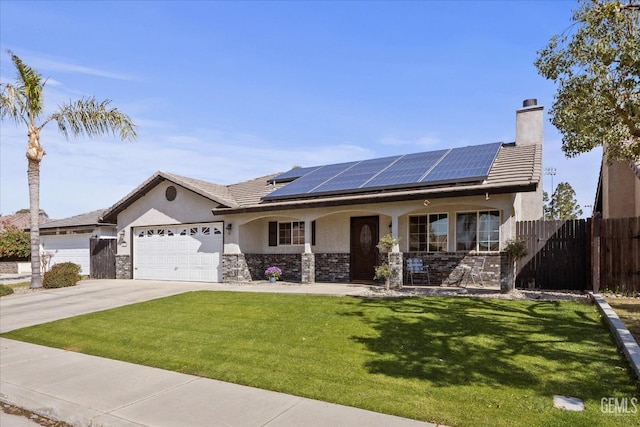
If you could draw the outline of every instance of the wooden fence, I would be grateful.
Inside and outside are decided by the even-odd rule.
[[[114,239],[108,239],[90,238],[90,277],[93,279],[116,279],[115,256],[117,249],[117,241]]]
[[[640,294],[640,217],[630,218],[542,221],[521,221],[516,223],[516,238],[525,241],[528,249],[528,255],[517,263],[517,273],[516,286],[520,288],[534,288],[564,290],[575,290],[614,291],[629,294]]]
[[[602,219],[596,220],[594,230],[594,276],[599,278],[594,290],[599,291],[610,290],[630,294],[636,294],[640,292],[640,217],[630,218]]]
[[[528,221],[520,221],[516,223],[516,238],[525,241],[528,249],[528,255],[517,262],[517,271],[516,286],[520,288],[531,288],[565,290],[582,290],[591,289],[591,253],[590,249],[591,219],[582,220]]]

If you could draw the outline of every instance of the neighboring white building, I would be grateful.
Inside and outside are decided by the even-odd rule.
[[[91,276],[91,262],[90,243],[91,239],[116,239],[116,228],[115,224],[100,222],[104,209],[91,212],[59,220],[50,221],[40,225],[40,242],[41,254],[51,256],[48,267],[65,262],[72,262],[81,266],[81,275]]]
[[[497,284],[502,280],[505,261],[501,251],[506,241],[515,237],[515,221],[542,219],[542,179],[543,107],[528,99],[516,113],[516,141],[512,143],[495,143],[346,163],[301,168],[232,185],[221,185],[159,171],[105,212],[101,221],[118,224],[117,276],[121,278],[228,282],[264,279],[264,269],[275,264],[283,269],[283,279],[308,283],[318,281],[371,281],[375,264],[387,258],[399,272],[406,268],[406,259],[420,258],[431,267],[429,281],[437,284],[449,280],[459,264],[471,264],[478,257],[485,259],[486,282]],[[379,238],[387,234],[402,240],[390,255],[380,254],[376,246]]]

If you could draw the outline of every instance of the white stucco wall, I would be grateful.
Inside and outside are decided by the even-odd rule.
[[[217,204],[210,200],[181,187],[165,181],[156,186],[118,215],[118,255],[125,255],[130,253],[131,243],[131,228],[139,226],[184,224],[213,222],[219,221],[219,218],[214,218],[211,211]],[[176,198],[172,201],[168,201],[165,196],[166,188],[170,185],[174,185],[177,189]],[[123,237],[120,235],[124,231]]]
[[[217,216],[216,220],[223,220],[234,223],[234,231],[225,236],[225,253],[232,253],[236,250],[245,253],[300,253],[304,251],[304,245],[281,246],[268,247],[268,222],[273,221],[316,221],[316,245],[311,248],[313,253],[348,253],[350,249],[350,230],[352,217],[367,216],[379,216],[379,233],[381,237],[392,232],[390,225],[396,218],[398,234],[401,238],[400,251],[408,251],[408,219],[410,215],[420,215],[446,213],[449,218],[449,251],[455,251],[456,213],[483,210],[499,210],[501,214],[501,244],[515,236],[515,220],[512,216],[515,211],[513,194],[504,195],[490,195],[488,200],[483,196],[431,199],[428,207],[424,207],[424,200],[362,205],[358,206],[342,206],[272,212],[273,216],[264,216],[268,213],[242,214],[227,217]]]

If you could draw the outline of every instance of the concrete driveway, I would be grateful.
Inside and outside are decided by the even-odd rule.
[[[190,282],[170,282],[115,280],[86,280],[73,287],[53,289],[45,289],[22,294],[11,295],[0,299],[0,334],[15,329],[25,327],[60,319],[103,310],[195,290],[211,289],[211,284]]]
[[[353,295],[364,295],[369,289],[364,286],[345,284],[316,284],[306,285],[282,282],[274,284],[262,282],[235,284],[161,281],[137,280],[85,280],[73,287],[42,290],[0,298],[0,333],[20,328],[65,318],[159,298],[191,291],[205,290],[218,291],[294,293],[299,294]]]

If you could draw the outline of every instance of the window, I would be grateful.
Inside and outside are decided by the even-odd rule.
[[[479,211],[478,228],[478,237],[479,251],[499,251],[499,238],[500,216],[498,211]]]
[[[499,251],[499,239],[500,215],[499,211],[478,211],[480,212],[458,213],[456,223],[456,250],[461,251]]]
[[[409,251],[425,251],[434,252],[447,251],[448,239],[448,214],[432,214],[421,216],[413,216],[409,218]]]
[[[295,222],[274,222],[269,222],[269,246],[288,245],[301,245],[305,243],[305,221]],[[312,222],[312,233],[314,232],[315,226],[314,222]],[[312,243],[313,241],[313,235],[312,237]]]
[[[305,243],[305,222],[284,222],[282,223],[278,223],[278,245],[297,245]]]

